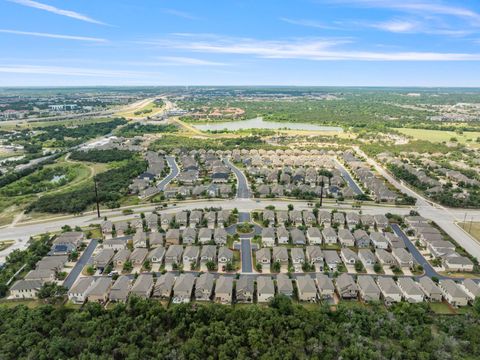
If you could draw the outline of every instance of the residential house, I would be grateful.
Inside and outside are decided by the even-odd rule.
[[[358,225],[360,224],[360,217],[358,213],[350,212],[349,211],[346,215],[346,221],[348,228],[353,229]]]
[[[413,268],[413,264],[414,264],[412,255],[404,249],[402,248],[394,248],[392,251],[392,255],[401,268]]]
[[[289,221],[289,215],[287,211],[278,211],[276,212],[277,220],[278,224],[283,225]]]
[[[100,277],[96,279],[96,280],[88,293],[88,302],[99,302],[104,303],[108,300],[108,295],[111,285],[111,277]]]
[[[152,263],[157,263],[161,264],[162,263],[165,256],[165,249],[163,246],[159,246],[150,251],[147,257],[148,260]]]
[[[379,288],[372,277],[368,275],[360,275],[357,279],[357,283],[359,291],[360,296],[365,302],[379,301],[381,292]]]
[[[181,228],[179,229],[184,229],[187,227],[188,223],[188,212],[186,211],[181,211],[175,214],[175,223]]]
[[[10,288],[10,297],[17,299],[32,299],[37,298],[38,293],[43,285],[43,281],[39,280],[17,280]]]
[[[126,249],[128,237],[125,237],[121,238],[116,238],[105,240],[102,245],[104,249],[112,249],[117,251],[119,250]]]
[[[212,230],[209,228],[200,228],[199,230],[198,239],[199,243],[204,244],[210,243],[212,240]]]
[[[130,293],[131,288],[132,284],[132,281],[130,277],[125,275],[120,275],[117,279],[112,286],[109,294],[108,298],[110,302],[120,302],[125,303],[127,300]]]
[[[315,215],[314,215],[312,211],[308,210],[303,210],[302,212],[303,222],[304,222],[306,226],[310,226],[315,225],[316,221]]]
[[[457,283],[450,279],[441,279],[439,282],[439,287],[442,292],[443,296],[448,303],[455,307],[464,306],[468,305],[469,297],[465,291]]]
[[[333,215],[333,224],[338,224],[336,225],[344,226],[345,222],[345,216],[343,213],[339,212],[334,212]]]
[[[276,229],[277,240],[279,245],[284,245],[289,243],[289,233],[287,229],[282,225]]]
[[[292,281],[287,275],[283,274],[278,274],[276,278],[277,287],[277,291],[278,293],[286,296],[292,298],[293,296],[293,288]]]
[[[167,230],[168,230],[175,217],[174,214],[162,214],[161,217],[160,224],[162,229],[166,231]]]
[[[270,227],[266,227],[268,228],[262,228],[262,234],[261,232],[262,242],[262,246],[267,247],[271,247],[275,246],[275,232],[274,228]]]
[[[321,244],[322,242],[322,236],[320,230],[316,227],[309,227],[307,230],[307,234],[306,236],[309,244]]]
[[[404,241],[394,234],[392,233],[385,233],[385,235],[384,235],[389,245],[390,250],[391,249],[398,248],[405,248],[405,244]]]
[[[131,254],[129,260],[131,262],[133,266],[142,266],[148,254],[148,250],[144,248],[136,248]]]
[[[151,294],[154,286],[153,275],[151,274],[140,274],[137,279],[136,279],[134,284],[131,289],[131,294],[145,299],[150,297]]]
[[[214,245],[204,245],[202,248],[200,256],[200,260],[201,264],[206,266],[206,264],[210,262],[215,263],[217,259],[216,258],[216,246]]]
[[[198,225],[199,227],[202,222],[202,220],[203,214],[201,210],[192,210],[190,214],[190,227],[196,228]]]
[[[311,302],[317,302],[317,291],[314,280],[310,276],[306,275],[296,276],[296,281],[298,292],[298,298],[300,301]]]
[[[152,232],[148,234],[149,243],[149,247],[152,248],[163,246],[164,241],[164,237],[162,233],[156,232]]]
[[[268,302],[274,298],[275,294],[275,289],[273,280],[269,277],[265,276],[261,276],[257,278],[257,296],[258,302]]]
[[[338,239],[342,247],[351,247],[355,246],[355,241],[353,236],[349,229],[339,229],[338,232]]]
[[[356,247],[361,248],[365,248],[369,247],[370,243],[370,238],[366,231],[365,231],[361,229],[356,229],[353,233],[354,238]]]
[[[232,303],[233,291],[233,278],[225,276],[218,276],[220,277],[216,280],[215,293],[215,301],[224,304],[228,304]]]
[[[219,270],[224,271],[226,271],[227,267],[228,262],[229,263],[233,264],[233,251],[228,248],[224,246],[221,246],[218,250],[218,258]]]
[[[474,264],[468,257],[457,255],[459,256],[449,256],[445,258],[443,262],[445,267],[448,271],[473,272]]]
[[[327,275],[323,274],[317,274],[316,277],[316,282],[320,299],[324,299],[325,300],[329,299],[333,299],[334,295],[335,289],[334,285],[332,281]]]
[[[380,249],[388,249],[389,245],[389,244],[386,238],[379,232],[372,232],[370,235],[370,239],[375,248]]]
[[[56,273],[54,270],[46,269],[36,269],[28,272],[24,278],[24,280],[39,280],[43,282],[54,282],[56,278]]]
[[[195,276],[189,273],[184,273],[179,275],[179,276],[175,281],[173,288],[173,303],[177,304],[182,303],[189,303],[191,300],[194,286],[195,282]]]
[[[374,221],[377,228],[378,229],[380,229],[385,230],[389,225],[389,221],[387,217],[385,215],[381,214],[376,214],[378,215],[374,215]]]
[[[257,263],[261,264],[264,269],[270,269],[271,257],[270,249],[268,248],[262,248],[256,251],[256,259]]]
[[[291,210],[293,211],[289,211],[289,219],[295,226],[299,226],[303,225],[303,221],[302,212],[297,210]]]
[[[228,235],[225,229],[221,228],[216,228],[214,231],[214,243],[221,246],[226,245],[228,237]]]
[[[116,252],[112,249],[103,249],[95,256],[93,260],[93,264],[97,269],[102,270],[110,263],[115,253]]]
[[[116,268],[123,268],[123,267],[128,260],[131,254],[131,251],[128,249],[123,249],[116,252],[113,258],[113,263]]]
[[[158,232],[159,218],[159,217],[157,214],[153,213],[149,214],[145,217],[145,220],[147,227],[150,231],[151,232]]]
[[[174,283],[175,283],[175,276],[174,274],[170,272],[166,272],[165,274],[160,275],[160,277],[158,278],[154,287],[153,294],[152,296],[156,298],[168,299],[171,296]]]
[[[320,210],[322,211],[319,211],[317,216],[318,218],[318,222],[320,225],[329,226],[331,225],[331,221],[332,216],[330,212],[325,210]]]
[[[368,214],[362,214],[361,216],[360,214],[361,223],[364,227],[371,228],[373,228],[375,225],[375,220],[373,216]]]
[[[172,270],[174,266],[178,265],[180,264],[182,260],[183,248],[181,245],[172,245],[168,247],[168,248],[165,255],[165,268],[168,270]]]
[[[53,241],[53,245],[71,245],[77,249],[85,238],[85,236],[83,232],[79,231],[68,231],[70,232],[65,232],[57,236]]]
[[[206,213],[205,217],[207,221],[207,226],[209,229],[213,229],[215,228],[216,220],[216,212],[212,211]]]
[[[87,300],[88,294],[93,285],[96,280],[92,277],[80,277],[75,283],[68,292],[68,299],[75,304],[83,304]]]
[[[279,262],[282,268],[283,267],[288,267],[288,253],[287,248],[278,246],[274,247],[273,248],[273,261],[275,262]]]
[[[336,288],[338,293],[341,298],[346,299],[350,299],[357,298],[358,292],[358,287],[354,280],[352,276],[346,273],[342,273],[337,279],[336,282]]]
[[[196,246],[192,246],[190,245],[185,247],[185,249],[183,253],[183,265],[184,269],[189,270],[194,270],[197,265],[199,257],[200,251],[200,247]]]
[[[370,249],[359,249],[358,253],[358,257],[365,267],[372,267],[376,264],[377,260],[375,256]]]
[[[391,254],[385,250],[381,249],[377,249],[375,253],[376,256],[379,262],[382,266],[385,266],[390,267],[395,265],[396,264],[395,260]]]
[[[167,245],[179,245],[180,243],[180,231],[177,229],[169,229],[166,234],[165,237],[165,241]]]
[[[195,299],[198,301],[210,301],[212,297],[213,291],[214,282],[214,278],[213,274],[209,273],[203,273],[197,278],[195,288]]]
[[[113,224],[111,221],[107,220],[105,221],[103,221],[100,226],[102,233],[102,234],[105,239],[109,239],[112,237],[113,229]]]
[[[332,227],[327,227],[322,230],[322,232],[323,242],[326,244],[336,244],[337,240],[337,235],[335,231]]]
[[[422,290],[425,294],[426,299],[430,301],[438,302],[442,301],[442,292],[441,290],[430,277],[426,276],[424,276],[419,279],[419,285]]]
[[[340,252],[340,256],[344,263],[348,265],[355,265],[359,260],[359,258],[357,254],[353,251],[348,248],[342,248]]]
[[[182,233],[182,243],[187,245],[191,245],[195,243],[196,242],[197,234],[196,230],[195,228],[187,227],[189,228],[185,228]]]
[[[402,277],[398,279],[397,283],[402,293],[403,297],[407,302],[412,303],[419,303],[424,301],[425,295],[419,284],[409,277]]]
[[[133,246],[136,248],[146,248],[147,246],[147,238],[146,233],[142,230],[137,230],[132,240],[133,242]]]
[[[263,221],[268,223],[268,226],[274,226],[275,224],[275,212],[272,210],[264,210],[262,216]]]
[[[471,302],[473,302],[476,298],[480,297],[480,285],[473,280],[468,278],[463,281],[463,283],[459,286],[461,286],[463,291],[467,294]]]
[[[315,271],[318,272],[323,272],[324,266],[324,256],[319,245],[310,245],[306,247],[306,259],[310,264],[315,266]]]
[[[331,271],[335,271],[337,270],[339,265],[342,262],[340,258],[335,250],[326,250],[323,252],[325,261],[327,268]]]
[[[378,277],[377,280],[378,288],[379,286],[383,298],[386,304],[389,305],[396,302],[400,302],[402,299],[402,292],[393,279],[389,277]]]
[[[300,230],[295,228],[290,231],[290,235],[292,240],[292,244],[297,245],[305,245],[306,241],[305,234]]]
[[[237,280],[236,285],[236,299],[238,303],[251,303],[253,302],[254,294],[254,281],[252,277],[246,276],[240,276],[239,280]]]
[[[295,272],[300,272],[302,271],[302,267],[305,262],[305,256],[303,248],[298,248],[296,247],[291,249],[291,256],[292,262]]]

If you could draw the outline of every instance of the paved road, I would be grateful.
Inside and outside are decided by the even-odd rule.
[[[63,286],[70,289],[77,279],[85,265],[87,265],[95,249],[98,244],[98,240],[92,239],[84,251],[82,255],[78,260],[74,267],[68,275],[64,282]]]
[[[392,224],[391,226],[396,235],[401,238],[412,255],[415,261],[422,266],[424,270],[426,275],[430,277],[434,277],[443,278],[443,276],[438,274],[410,240],[403,231],[398,224]]]
[[[358,154],[364,157],[370,165],[374,167],[379,174],[380,174],[399,190],[404,193],[417,199],[416,208],[419,213],[424,217],[434,221],[452,238],[469,253],[480,260],[480,242],[477,241],[467,233],[457,226],[455,222],[462,221],[466,213],[468,214],[467,218],[476,221],[480,221],[480,214],[478,210],[456,209],[450,209],[433,203],[411,189],[402,182],[398,181],[373,159],[368,157],[364,152],[357,147],[354,147]]]
[[[176,177],[177,177],[179,173],[179,169],[174,157],[172,156],[165,156],[166,160],[171,170],[171,172],[163,179],[157,185],[157,187],[159,191],[163,191],[168,184]]]
[[[249,188],[248,182],[244,173],[230,162],[228,159],[223,159],[224,163],[230,168],[235,175],[237,179],[237,192],[236,197],[239,199],[247,199],[251,198],[251,192]]]
[[[252,255],[251,244],[250,239],[241,239],[241,258],[242,268],[241,272],[244,273],[251,273],[253,272],[252,261]]]
[[[337,163],[338,170],[342,173],[341,174],[345,181],[347,181],[349,185],[352,189],[357,195],[360,195],[365,194],[352,177],[351,175],[345,167],[337,160],[335,160]]]

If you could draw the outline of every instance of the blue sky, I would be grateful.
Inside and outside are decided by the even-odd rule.
[[[0,86],[153,85],[238,85],[401,86],[480,86],[480,2],[471,0],[255,0],[89,0],[0,0]]]

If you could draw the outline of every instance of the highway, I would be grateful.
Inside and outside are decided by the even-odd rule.
[[[224,163],[230,168],[235,175],[237,179],[237,192],[236,197],[239,199],[249,199],[251,196],[251,192],[248,185],[248,182],[244,173],[230,162],[227,158],[223,159]]]
[[[77,279],[85,265],[87,265],[95,249],[98,244],[98,240],[92,239],[85,249],[82,255],[78,260],[74,267],[68,275],[64,281],[63,286],[70,289]]]
[[[165,190],[165,188],[173,179],[177,177],[179,173],[179,169],[174,157],[172,156],[165,156],[166,160],[171,170],[169,174],[157,184],[157,188],[160,192],[161,191]]]

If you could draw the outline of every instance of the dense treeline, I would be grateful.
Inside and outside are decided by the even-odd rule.
[[[146,162],[138,160],[130,160],[121,166],[96,175],[99,201],[107,206],[112,208],[119,206],[119,200],[126,195],[128,187],[132,179],[146,170]],[[86,210],[89,205],[95,203],[95,194],[93,181],[85,185],[65,192],[46,195],[29,205],[27,212],[34,211],[52,213],[78,213]]]
[[[178,131],[178,127],[171,124],[163,125],[135,123],[131,123],[119,128],[116,132],[117,136],[129,137],[140,136],[144,134],[151,133],[173,133]]]
[[[93,149],[86,151],[75,151],[70,154],[70,159],[80,161],[92,162],[99,163],[104,163],[116,161],[120,161],[132,159],[136,153],[132,151],[126,150],[111,149],[105,150],[101,150]]]
[[[10,172],[4,175],[0,176],[0,188],[1,188],[22,178],[35,172],[36,170],[43,169],[43,166],[49,164],[53,164],[57,158],[63,154],[58,153],[47,159],[38,164],[29,167],[19,171]]]
[[[151,146],[151,150],[157,151],[161,150],[166,151],[170,151],[177,148],[187,151],[198,149],[226,150],[241,149],[262,149],[269,150],[279,148],[265,142],[260,136],[252,136],[235,138],[217,139],[206,139],[178,136],[166,135],[154,142]]]
[[[118,305],[107,311],[97,304],[88,304],[81,311],[47,305],[34,309],[21,306],[12,309],[0,308],[0,359],[34,358],[43,359],[79,358],[84,359],[258,359],[366,359],[474,359],[480,357],[480,323],[478,315],[467,315],[447,317],[430,314],[427,305],[397,304],[390,312],[382,306],[373,306],[369,308],[339,306],[335,312],[324,306],[310,311],[301,306],[294,305],[286,298],[278,297],[267,307],[252,306],[235,308],[230,306],[210,305],[177,305],[165,309],[160,303],[150,300],[133,299],[126,305]]]

